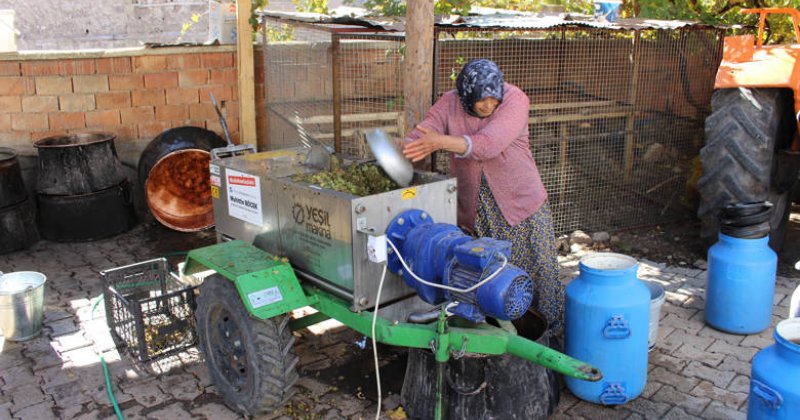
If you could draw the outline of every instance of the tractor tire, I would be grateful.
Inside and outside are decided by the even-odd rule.
[[[294,385],[298,378],[296,366],[299,359],[294,350],[294,338],[288,325],[289,317],[283,315],[264,320],[251,317],[241,301],[240,295],[231,281],[219,275],[207,277],[201,286],[196,313],[200,349],[203,355],[213,382],[229,407],[245,415],[251,416],[276,410],[288,401],[294,393]]]
[[[770,244],[774,249],[782,243],[785,234],[788,200],[786,191],[781,191],[773,185],[776,152],[790,144],[795,129],[791,91],[776,89],[755,89],[739,88],[716,90],[712,97],[712,112],[705,122],[705,144],[700,153],[703,171],[698,184],[701,197],[698,210],[698,218],[702,221],[701,236],[710,241],[714,240],[719,229],[718,214],[721,208],[730,204],[771,200],[775,206],[771,220]]]

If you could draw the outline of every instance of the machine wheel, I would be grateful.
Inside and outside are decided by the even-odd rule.
[[[285,315],[263,320],[252,318],[245,308],[233,283],[222,276],[216,275],[207,278],[201,286],[196,313],[200,347],[213,382],[229,406],[249,416],[278,409],[294,394],[293,384],[298,380],[296,365],[299,359],[293,348],[294,338],[288,326],[289,318]]]
[[[772,185],[776,151],[789,146],[795,130],[791,92],[779,89],[752,89],[741,88],[717,90],[712,96],[712,113],[705,121],[705,144],[700,153],[703,170],[698,186],[701,197],[697,215],[702,223],[701,235],[710,241],[715,238],[719,227],[717,216],[720,208],[729,204],[771,200],[775,206],[771,223],[770,243],[773,248],[779,247],[785,234],[788,200],[786,196],[789,191],[781,191]]]

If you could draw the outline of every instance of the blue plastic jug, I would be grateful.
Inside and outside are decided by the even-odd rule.
[[[800,318],[792,318],[779,322],[773,333],[776,343],[758,352],[752,361],[751,381],[748,405],[748,419],[752,420],[769,419],[795,419],[800,418]]]
[[[583,258],[580,263],[580,275],[566,287],[565,336],[566,354],[595,366],[603,372],[603,379],[598,382],[588,382],[566,377],[567,386],[573,394],[586,401],[607,405],[623,404],[641,394],[645,386],[648,362],[648,342],[650,307],[650,290],[636,276],[638,264],[634,258],[620,254],[598,253]]]
[[[718,242],[708,250],[708,276],[704,316],[707,323],[717,329],[736,334],[751,334],[760,332],[768,328],[772,322],[773,302],[777,264],[777,255],[770,249],[768,236],[755,239],[737,238],[720,232]]]

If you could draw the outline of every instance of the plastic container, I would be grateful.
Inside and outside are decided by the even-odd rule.
[[[197,286],[185,286],[172,279],[168,272],[166,259],[159,258],[113,269],[102,271],[101,276],[105,282],[104,297],[107,323],[117,346],[127,346],[131,354],[137,359],[142,362],[166,356],[183,350],[195,344],[197,340],[196,326],[194,314],[196,307],[195,299],[197,291]]]
[[[800,318],[800,284],[793,293],[790,300],[790,306],[788,318]]]
[[[777,255],[769,248],[769,236],[753,239],[735,238],[720,232],[718,242],[708,250],[708,278],[705,301],[705,320],[710,326],[723,331],[736,334],[752,334],[760,332],[769,327],[772,321],[773,301],[777,263]]]
[[[594,0],[594,15],[595,19],[602,20],[609,22],[614,22],[618,19],[622,2],[622,0]]]
[[[20,271],[0,275],[0,326],[6,339],[12,341],[22,341],[30,339],[38,335],[41,331],[43,315],[43,298],[46,276],[42,273],[31,271]]]
[[[757,419],[797,419],[800,412],[800,318],[793,318],[782,321],[775,327],[774,332],[775,343],[757,353],[752,362],[751,379],[747,418],[752,420]]]
[[[661,307],[665,300],[665,292],[662,286],[657,283],[648,281],[643,281],[650,292],[650,318],[648,340],[648,349],[652,350],[655,346],[658,337],[658,333]]]
[[[647,286],[636,278],[638,264],[635,259],[625,255],[609,253],[597,253],[583,258],[580,263],[580,275],[566,287],[565,335],[566,343],[566,354],[597,367],[603,374],[603,381],[589,382],[565,377],[567,386],[577,397],[590,402],[607,405],[624,404],[640,395],[646,384],[648,353],[648,339],[651,299]]]

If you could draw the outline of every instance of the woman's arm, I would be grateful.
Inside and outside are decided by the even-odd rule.
[[[423,136],[405,145],[403,151],[404,155],[413,162],[418,162],[436,151],[443,150],[453,152],[460,155],[465,154],[468,150],[468,143],[465,138],[456,136],[445,135],[431,129],[418,125],[415,130],[421,132]]]
[[[496,157],[508,147],[525,132],[528,123],[529,101],[527,95],[516,87],[514,90],[504,97],[503,102],[497,109],[490,122],[479,131],[470,136],[472,145],[471,153],[466,157],[477,160],[488,160]]]

